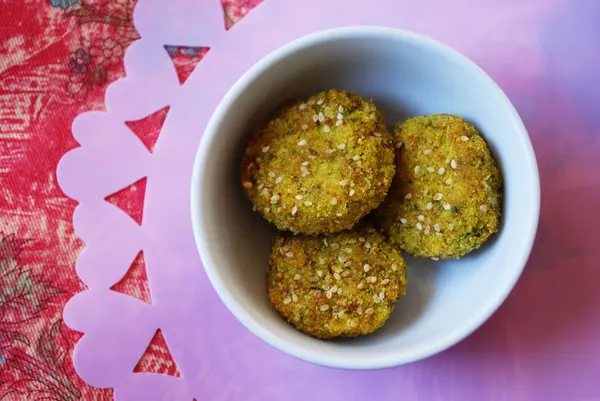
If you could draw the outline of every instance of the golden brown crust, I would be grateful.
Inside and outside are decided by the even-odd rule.
[[[458,116],[446,115],[432,115],[411,118],[394,129],[394,141],[403,143],[397,154],[397,173],[386,200],[376,214],[380,225],[389,236],[392,243],[414,256],[436,258],[458,258],[479,247],[494,233],[498,232],[501,212],[502,177],[484,139],[474,126]]]
[[[395,172],[393,143],[391,134],[386,131],[382,116],[373,103],[352,92],[330,90],[318,94],[304,101],[296,101],[278,111],[272,120],[255,130],[249,142],[242,164],[242,185],[247,196],[252,202],[256,210],[279,229],[295,233],[308,234],[332,233],[351,228],[362,218],[382,202],[388,190]]]
[[[393,310],[396,302],[406,293],[405,263],[399,252],[386,242],[380,233],[370,228],[361,228],[321,237],[279,235],[274,239],[268,275],[268,291],[270,299],[276,310],[302,333],[318,338],[331,338],[343,336],[356,336],[370,333],[383,325]]]

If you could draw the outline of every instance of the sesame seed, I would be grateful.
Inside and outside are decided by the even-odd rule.
[[[403,218],[401,218],[400,221],[402,224],[406,224],[407,223],[407,219]]]
[[[337,204],[337,200],[336,198],[332,198],[331,203],[332,205],[336,205]]]
[[[310,105],[314,105],[315,104],[315,100],[311,98],[312,99],[309,99],[307,103]]]
[[[338,112],[340,113],[343,113],[344,112],[344,108],[340,105],[338,108]]]
[[[446,168],[442,167],[438,169],[438,174],[443,175],[445,173],[445,169]]]
[[[300,274],[296,274],[294,277],[294,280],[300,280],[301,277]]]
[[[350,248],[346,248],[343,250],[347,253],[352,253],[352,249]],[[348,243],[355,243],[355,241],[353,240],[349,240]]]
[[[306,105],[307,104],[303,103],[299,105],[299,109],[301,110],[304,110],[306,107]]]
[[[441,228],[440,228],[439,224],[434,224],[434,229],[436,232],[440,232]]]
[[[483,205],[480,205],[480,210],[483,212],[487,212],[488,209],[486,205],[485,204],[481,204]]]
[[[347,185],[348,181],[349,180],[343,180],[339,182],[339,185],[343,187]]]
[[[451,167],[454,169],[458,168],[457,167],[457,162],[453,159],[451,162]]]
[[[294,302],[298,302],[299,299],[297,295],[296,294],[292,294],[292,301]]]
[[[304,140],[299,141],[297,145],[299,146],[303,146],[307,145],[307,141],[303,139]]]
[[[279,176],[276,180],[275,183],[278,184],[282,181],[283,181],[283,176]]]
[[[332,292],[330,291],[326,291],[326,295],[325,293],[327,299],[331,299],[332,297]]]
[[[399,149],[403,146],[403,142],[399,141],[395,144],[395,146],[398,150]]]
[[[441,200],[443,198],[443,194],[439,193],[435,194],[433,199],[437,201]]]
[[[446,202],[443,206],[444,210],[448,210],[447,211],[451,209],[451,205],[447,203]]]
[[[269,213],[270,209],[271,208],[266,207],[262,210],[266,213]]]
[[[405,200],[410,200],[412,198],[412,194],[411,193],[407,193],[404,197]]]
[[[345,144],[341,144],[336,146],[338,147],[336,148],[341,149],[345,149],[346,145]]]
[[[357,286],[358,289],[363,289],[364,287],[364,283],[361,281]]]
[[[294,215],[297,213],[297,206],[293,206],[292,211],[291,209],[291,214]]]
[[[323,238],[324,245],[327,246],[328,246],[328,243],[326,238]],[[324,259],[320,258],[320,262],[323,263],[324,261]]]
[[[304,204],[306,206],[311,206],[313,203],[310,201],[305,201]]]
[[[342,288],[338,288],[337,293],[338,295],[342,295]]]
[[[372,283],[375,283],[377,281],[377,277],[373,276],[371,276],[367,279]]]
[[[383,291],[382,290],[379,294],[380,301],[381,299],[382,301],[385,297],[385,292]]]
[[[325,304],[323,305],[322,305],[318,308],[322,311],[327,311],[329,309],[329,305]]]
[[[431,149],[427,149],[422,152],[426,155],[428,155],[432,153],[432,150]]]
[[[316,114],[314,115],[313,116],[313,121],[316,122],[318,121],[318,115]]]
[[[369,308],[365,310],[365,314],[370,315],[374,313],[374,309],[373,308]]]
[[[418,223],[417,222],[416,227],[418,230],[422,230],[423,228],[421,224],[422,223]]]
[[[377,304],[379,304],[381,301],[378,295],[374,294],[376,295],[373,295],[373,301]]]
[[[309,155],[309,157],[308,155],[309,159],[313,160],[317,158],[316,157],[315,155]]]
[[[301,195],[297,195],[296,194],[295,199],[300,200],[304,197]]]
[[[371,244],[369,242],[365,242],[365,245],[364,243],[365,248],[369,249],[371,248]]]
[[[341,126],[343,124],[343,120],[337,120],[335,124],[337,126]]]
[[[322,277],[323,273],[321,270],[317,270],[317,276]]]
[[[469,137],[466,136],[462,136],[461,139],[464,143],[465,142],[469,140]]]
[[[269,177],[274,177],[277,175],[273,172],[270,172],[268,173]]]
[[[339,256],[338,259],[339,262],[342,263],[346,262],[346,259],[341,256]]]
[[[419,221],[424,221],[425,219],[426,218],[422,215],[420,215],[417,217]]]
[[[293,253],[291,252],[286,252],[285,255],[287,257],[293,257]]]
[[[336,293],[338,288],[337,285],[333,285],[330,290],[331,290],[332,293]]]
[[[453,181],[452,182],[452,178],[451,180],[450,178],[445,181],[445,182],[447,185],[451,185]]]
[[[360,315],[364,314],[363,313],[363,311],[362,307],[359,306],[357,309],[357,313]]]
[[[324,122],[325,118],[324,114],[321,112],[319,112],[318,117],[319,122],[322,122],[320,123]]]
[[[453,228],[453,224],[449,223],[448,225],[447,223],[447,228],[450,230],[454,229]]]
[[[248,189],[252,188],[253,185],[252,182],[245,182],[244,181],[243,186]]]
[[[347,271],[345,271],[341,273],[342,277],[346,277],[350,275],[350,272],[346,270]]]
[[[331,248],[336,249],[340,248],[339,247],[339,244],[337,243],[332,243],[331,246]]]
[[[376,137],[380,137],[383,135],[381,133],[377,132],[375,132],[374,135]]]
[[[343,118],[343,115],[340,113],[337,114],[337,119],[340,120],[344,119]]]
[[[302,124],[301,126],[302,130],[306,130],[308,129],[308,125],[306,124]]]
[[[355,155],[353,158],[354,161],[358,161],[360,160],[360,156],[359,155]]]
[[[352,188],[349,192],[349,196],[353,196],[355,192],[354,188],[353,190]]]
[[[363,242],[364,243],[366,241],[364,237],[359,237],[359,242]]]
[[[291,298],[290,297],[286,297],[285,299],[284,297],[283,303],[287,305],[288,304],[291,302]]]
[[[391,267],[393,271],[397,271],[397,266],[396,264],[392,264]]]
[[[429,202],[428,204],[427,202],[426,208],[427,210],[431,210],[433,206],[431,202]]]
[[[390,281],[390,280],[386,278],[387,279],[382,280],[382,284],[385,285],[389,283]]]
[[[262,190],[262,194],[264,195],[268,195],[269,192],[267,188],[265,188]]]
[[[358,324],[355,320],[351,320],[350,323],[349,323],[352,328],[354,328],[358,326]]]
[[[330,128],[329,125],[325,124],[323,128],[323,130],[325,133],[329,133],[330,132]]]
[[[414,171],[415,174],[419,173],[420,169],[420,166],[415,166]]]
[[[319,99],[316,103],[319,105],[322,105],[324,101],[323,99]]]
[[[269,151],[270,147],[269,146],[265,146],[262,148],[262,152],[265,153],[267,153]]]
[[[425,234],[429,234],[430,232],[430,227],[428,224],[425,228],[424,232]]]
[[[427,170],[428,172],[432,173],[436,170],[432,167],[428,167]]]
[[[431,260],[435,261],[439,261],[439,258],[435,257],[432,257]]]
[[[370,270],[370,266],[369,264],[365,264],[363,267],[364,271],[367,272]]]
[[[257,188],[257,189],[262,190],[264,188],[264,184],[262,183],[258,185]]]
[[[277,194],[273,195],[270,199],[270,202],[273,204],[277,203],[280,198],[281,197]]]

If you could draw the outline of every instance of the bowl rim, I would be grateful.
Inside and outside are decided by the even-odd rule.
[[[504,92],[489,75],[471,60],[449,46],[423,35],[395,28],[375,26],[349,26],[323,30],[298,38],[281,46],[262,58],[241,76],[226,93],[209,120],[201,140],[194,163],[191,186],[191,207],[192,225],[195,242],[208,278],[220,298],[233,315],[249,330],[259,338],[275,348],[293,357],[315,364],[334,368],[370,370],[394,367],[424,359],[447,349],[466,338],[490,318],[505,300],[516,284],[529,258],[537,232],[540,209],[540,188],[539,173],[535,153],[526,129],[514,106]],[[491,87],[494,96],[498,96],[506,106],[527,158],[528,167],[533,183],[528,196],[533,212],[524,224],[522,245],[518,261],[510,271],[502,289],[497,291],[494,297],[486,299],[475,313],[456,328],[433,340],[418,345],[407,351],[350,356],[323,352],[318,348],[311,349],[283,339],[276,335],[267,327],[257,321],[227,289],[204,235],[210,228],[201,212],[203,202],[201,192],[204,171],[208,168],[208,156],[220,126],[232,104],[251,83],[258,78],[273,64],[299,51],[318,43],[353,37],[395,37],[407,40],[451,58]]]

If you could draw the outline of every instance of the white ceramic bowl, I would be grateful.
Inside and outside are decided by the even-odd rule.
[[[539,177],[534,153],[524,125],[505,94],[482,70],[463,56],[442,44],[421,36],[393,29],[369,27],[352,27],[325,31],[307,36],[281,47],[258,62],[232,87],[216,110],[205,131],[195,163],[191,194],[194,235],[208,276],[223,302],[246,327],[269,344],[295,357],[326,366],[355,369],[371,369],[395,366],[428,357],[457,343],[479,327],[501,304],[514,286],[527,261],[537,229],[540,203]],[[389,127],[409,116],[433,113],[448,113],[460,115],[473,122],[484,134],[501,167],[505,182],[503,223],[500,234],[490,240],[481,249],[458,261],[435,262],[408,258],[408,294],[400,302],[387,324],[376,333],[352,340],[320,341],[301,334],[279,317],[268,301],[265,284],[272,229],[258,214],[253,212],[240,187],[239,166],[249,127],[268,116],[283,100],[310,95],[328,88],[353,90],[374,100],[384,113]]]

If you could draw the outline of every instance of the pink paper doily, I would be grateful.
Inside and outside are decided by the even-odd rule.
[[[66,194],[80,203],[73,218],[76,233],[87,244],[76,265],[77,274],[90,289],[69,300],[63,315],[68,326],[85,334],[75,349],[74,362],[78,374],[92,386],[115,388],[115,398],[123,400],[330,400],[335,399],[420,400],[600,400],[600,391],[592,376],[571,374],[567,367],[555,371],[544,362],[550,351],[538,348],[537,357],[524,351],[535,346],[530,334],[539,331],[517,307],[550,294],[531,291],[537,288],[529,274],[508,303],[476,336],[440,356],[402,368],[375,372],[349,372],[324,369],[292,359],[262,343],[241,326],[220,302],[203,271],[192,236],[189,201],[190,181],[194,157],[206,123],[223,95],[239,76],[264,55],[290,40],[322,29],[359,24],[398,27],[428,35],[453,46],[482,65],[509,94],[529,126],[533,141],[545,133],[537,115],[561,119],[556,123],[572,121],[552,113],[553,105],[543,87],[556,84],[574,97],[577,93],[571,76],[559,75],[569,48],[552,29],[568,7],[568,0],[419,1],[374,0],[349,2],[342,0],[268,0],[226,32],[218,0],[160,2],[156,0],[140,0],[135,11],[135,25],[143,38],[130,47],[125,57],[126,77],[112,84],[106,94],[106,112],[88,112],[75,119],[72,133],[81,146],[65,155],[58,167],[59,184]],[[157,329],[161,330],[182,377],[132,372]],[[151,304],[109,289],[124,276],[140,249],[144,252],[151,296]],[[141,226],[104,198],[143,178],[148,180]],[[210,50],[186,82],[181,86],[164,45],[210,46]],[[151,153],[124,123],[142,118],[166,106],[170,107],[155,149]],[[583,111],[591,120],[582,121],[572,107],[565,108],[578,125],[595,127],[592,108]],[[539,241],[552,248],[555,238],[545,230],[544,209]],[[598,364],[590,359],[581,359],[577,372],[598,371]],[[544,181],[544,165],[555,152],[546,145],[538,154]],[[571,377],[572,383],[561,389],[547,379]],[[550,260],[534,250],[533,263],[550,264]],[[588,324],[587,332],[599,334],[600,323]],[[588,152],[599,149],[597,142],[587,141]],[[586,61],[600,65],[597,54]],[[567,175],[559,178],[568,184],[573,180]],[[593,11],[595,3],[582,1]],[[576,163],[588,163],[585,154]],[[578,25],[565,30],[588,29]],[[511,300],[520,296],[518,306]]]

